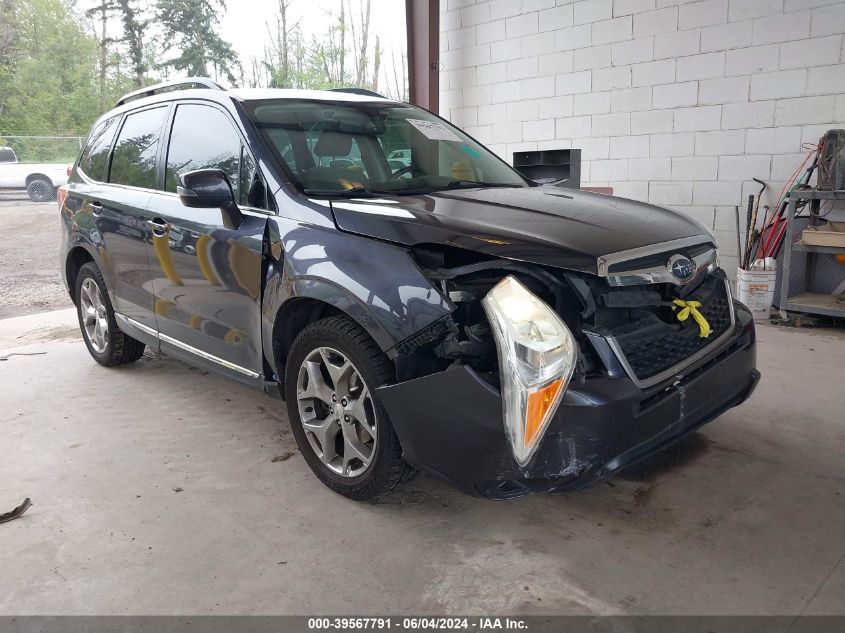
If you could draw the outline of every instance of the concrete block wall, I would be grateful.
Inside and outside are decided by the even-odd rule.
[[[724,267],[730,271],[736,266],[734,205],[740,205],[760,187],[750,179],[757,176],[770,184],[762,203],[773,205],[778,192],[825,130],[845,125],[845,1],[826,0],[441,0],[441,113],[510,162],[514,151],[565,148],[582,149],[582,184],[614,187],[615,194],[680,209],[704,223],[719,239]]]

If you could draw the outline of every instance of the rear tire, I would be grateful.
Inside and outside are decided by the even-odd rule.
[[[77,276],[75,286],[75,294],[78,318],[83,338],[91,356],[101,365],[109,367],[130,364],[141,358],[145,348],[145,344],[130,337],[119,330],[104,280],[96,264],[89,262],[81,267]]]
[[[29,182],[26,187],[29,198],[33,201],[38,202],[48,202],[56,199],[56,189],[50,181],[39,178]]]
[[[376,388],[394,381],[395,372],[392,364],[366,332],[351,319],[344,317],[330,317],[310,324],[294,340],[287,359],[284,383],[290,425],[300,450],[310,468],[327,487],[353,500],[371,500],[392,489],[405,479],[411,469],[404,461],[400,444],[377,393]]]

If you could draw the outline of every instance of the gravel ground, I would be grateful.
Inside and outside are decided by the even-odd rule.
[[[21,200],[15,201],[0,200],[0,233],[4,242],[3,273],[0,277],[0,319],[71,306],[70,300],[62,280],[58,262],[58,255],[60,244],[60,228],[56,202],[36,203]]]

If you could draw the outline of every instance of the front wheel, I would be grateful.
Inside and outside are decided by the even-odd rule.
[[[56,190],[50,181],[38,178],[40,179],[35,179],[28,183],[26,187],[28,196],[32,201],[39,202],[48,202],[55,199],[56,195]]]
[[[130,337],[118,329],[114,312],[100,271],[92,261],[82,266],[76,278],[76,302],[79,322],[85,344],[94,360],[105,366],[115,366],[129,364],[140,359],[145,348],[145,344]]]
[[[375,389],[392,381],[394,376],[392,365],[375,343],[354,321],[344,317],[330,317],[311,324],[296,337],[288,356],[285,375],[285,392],[291,426],[298,445],[310,468],[324,484],[336,492],[355,500],[372,499],[395,487],[410,470],[401,456],[401,447]]]

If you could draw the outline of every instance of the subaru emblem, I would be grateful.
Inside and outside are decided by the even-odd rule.
[[[668,262],[667,267],[673,277],[682,283],[688,282],[695,276],[696,268],[693,262],[688,258],[680,254],[676,254],[671,257]]]

